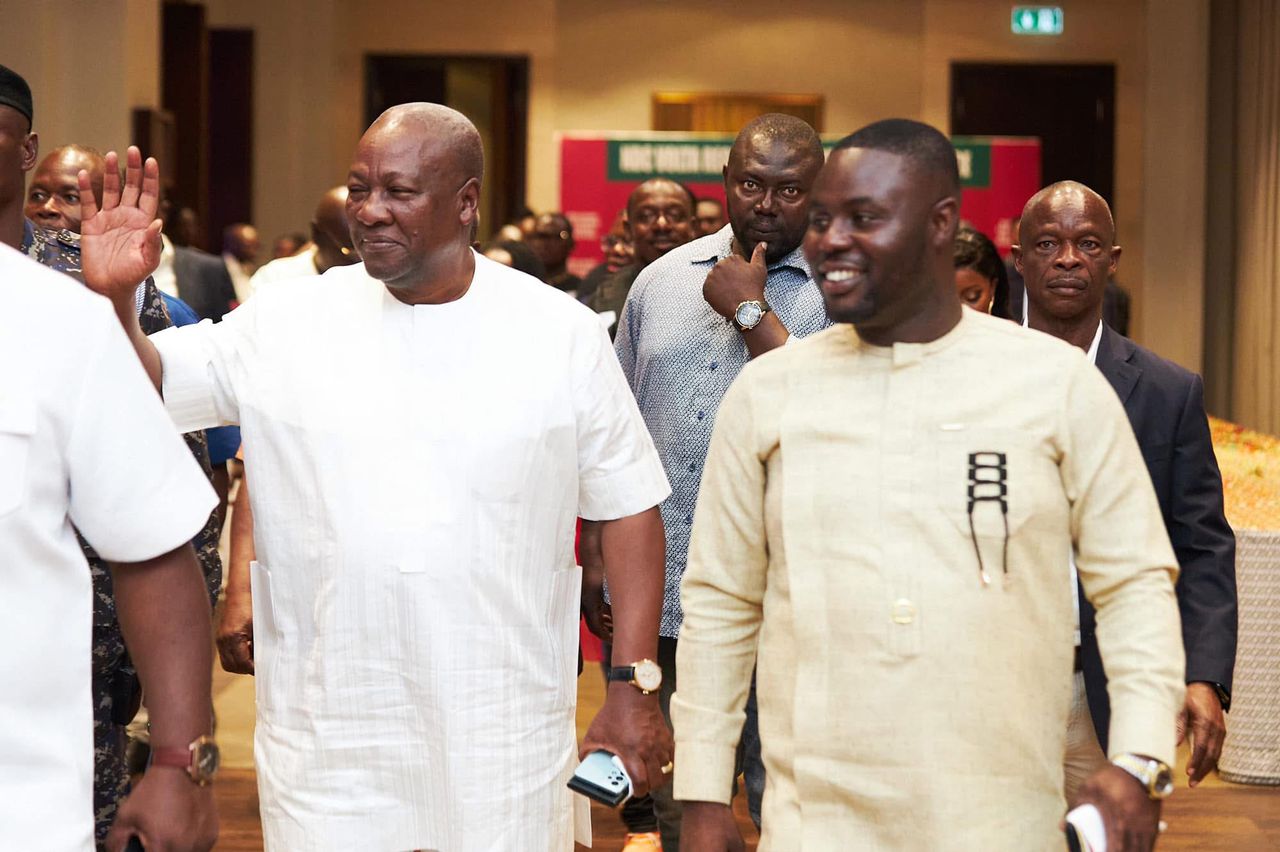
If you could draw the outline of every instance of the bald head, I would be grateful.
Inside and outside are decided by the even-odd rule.
[[[682,184],[669,178],[657,177],[643,182],[633,190],[628,200],[626,226],[633,248],[635,258],[641,267],[646,266],[670,250],[694,238],[694,209],[696,201],[691,191]]]
[[[353,264],[359,261],[359,257],[352,247],[350,232],[346,216],[346,207],[348,191],[346,186],[339,186],[329,190],[322,195],[316,207],[311,225],[311,238],[316,247],[315,265],[321,274],[331,267]]]
[[[1015,263],[1025,280],[1028,323],[1032,328],[1046,332],[1088,350],[1097,331],[1107,280],[1115,274],[1122,249],[1115,244],[1115,225],[1109,206],[1101,196],[1083,184],[1067,181],[1050,185],[1033,196],[1025,206],[1019,225],[1019,244],[1012,247]]]
[[[742,128],[735,139],[729,155],[730,164],[741,161],[750,149],[781,144],[797,154],[815,157],[820,167],[824,156],[821,140],[815,130],[803,120],[790,115],[775,113],[769,113],[753,119]]]
[[[484,161],[482,140],[474,124],[462,113],[441,104],[419,102],[393,106],[382,113],[366,132],[364,139],[375,135],[385,139],[406,136],[417,138],[430,144],[431,150],[444,154],[444,163],[451,167],[460,185],[473,177],[478,183],[483,181]]]
[[[344,233],[347,229],[347,224],[345,208],[348,196],[347,186],[337,186],[324,193],[317,204],[313,216],[313,223],[318,225],[331,234],[337,234]]]
[[[346,210],[352,241],[370,275],[383,282],[398,299],[414,304],[457,298],[468,288],[474,268],[471,235],[477,219],[484,152],[477,128],[461,113],[439,104],[411,103],[388,108],[369,128],[359,141],[348,177]]]
[[[663,177],[655,177],[647,180],[635,187],[628,197],[627,210],[629,214],[635,209],[636,205],[649,196],[657,193],[681,195],[689,201],[690,210],[697,203],[692,191],[681,183],[671,178]]]
[[[1116,231],[1113,216],[1109,205],[1101,195],[1082,183],[1067,180],[1057,182],[1044,188],[1031,197],[1024,207],[1019,224],[1019,242],[1027,242],[1026,231],[1031,220],[1043,221],[1044,217],[1053,217],[1055,212],[1069,207],[1088,208],[1106,228],[1105,238],[1109,244],[1115,243]]]
[[[88,171],[95,197],[102,198],[105,162],[101,153],[92,148],[71,144],[54,149],[35,167],[23,214],[42,228],[68,230],[79,234],[81,222],[78,175],[81,170]]]
[[[260,238],[255,227],[247,223],[234,223],[223,229],[223,253],[231,255],[242,263],[249,264],[255,263],[261,248]]]
[[[759,244],[764,243],[767,263],[776,263],[800,246],[807,226],[808,214],[808,193],[823,165],[824,153],[818,134],[808,124],[793,116],[771,113],[749,121],[738,134],[723,172],[729,222],[740,254],[748,259]]]

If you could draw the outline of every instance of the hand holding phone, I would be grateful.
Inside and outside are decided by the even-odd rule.
[[[567,785],[572,790],[611,807],[618,807],[631,796],[631,781],[620,758],[603,749],[589,753],[576,770]]]
[[[1072,810],[1067,814],[1065,831],[1068,849],[1072,852],[1107,852],[1106,831],[1101,814],[1094,804],[1085,804]]]

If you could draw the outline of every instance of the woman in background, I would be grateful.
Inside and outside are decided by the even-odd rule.
[[[955,284],[962,302],[969,307],[1005,319],[1010,319],[1008,304],[1009,298],[1009,286],[1006,268],[994,245],[990,239],[967,223],[962,223],[955,237],[954,248]]]

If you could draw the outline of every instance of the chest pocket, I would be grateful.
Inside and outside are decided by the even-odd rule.
[[[1036,452],[1033,437],[1016,430],[980,428],[943,432],[939,437],[934,467],[937,508],[965,539],[976,538],[982,543],[982,552],[1001,559],[1004,542],[1014,538],[1035,513],[1035,482],[1044,472],[1041,467],[1053,463]],[[987,565],[988,571],[1001,568],[997,561],[996,566]],[[996,542],[995,547],[988,547],[986,542]]]
[[[31,445],[36,427],[35,405],[23,400],[7,400],[0,403],[0,518],[17,509],[25,500],[28,489],[28,467]]]

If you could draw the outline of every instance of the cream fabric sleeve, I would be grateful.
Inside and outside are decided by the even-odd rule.
[[[1176,718],[1185,698],[1184,656],[1175,590],[1177,564],[1141,453],[1119,400],[1102,375],[1085,360],[1080,360],[1067,385],[1062,472],[1064,486],[1071,505],[1071,524],[1078,571],[1085,593],[1097,610],[1097,638],[1106,673],[1112,711],[1109,744],[1110,754],[1133,753],[1147,755],[1174,765],[1176,748]]]
[[[683,576],[681,596],[684,614],[677,652],[678,689],[670,705],[676,744],[674,795],[679,800],[730,803],[736,751],[745,716],[744,710],[756,656],[768,564],[764,506],[767,456],[755,424],[749,367],[728,390],[718,412],[697,503],[687,570]]]

